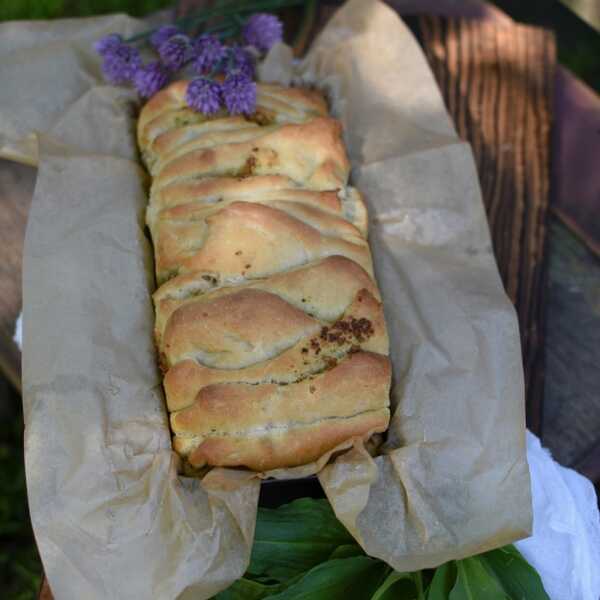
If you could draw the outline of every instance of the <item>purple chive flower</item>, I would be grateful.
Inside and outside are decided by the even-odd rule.
[[[158,60],[138,68],[134,75],[133,80],[135,86],[140,95],[145,98],[150,98],[166,85],[168,78],[168,73],[163,65]]]
[[[114,50],[123,43],[123,39],[121,35],[115,33],[111,33],[103,37],[94,43],[93,46],[94,49],[99,55],[104,56],[105,54]]]
[[[248,51],[243,48],[238,46],[229,48],[229,57],[226,69],[227,73],[235,74],[233,73],[241,74],[250,79],[254,79],[255,67],[253,57]]]
[[[102,69],[105,79],[113,84],[119,84],[131,81],[136,71],[141,65],[141,59],[136,48],[123,43],[104,51],[104,60],[102,65]]]
[[[167,25],[159,27],[156,31],[154,31],[150,37],[150,43],[157,51],[161,45],[172,37],[179,34],[180,32],[179,28],[173,25]]]
[[[217,37],[212,35],[203,35],[192,41],[193,51],[196,56],[193,65],[194,70],[200,74],[206,73],[210,71],[222,60],[225,58],[227,52],[225,48]]]
[[[205,77],[200,77],[192,80],[189,84],[186,93],[186,102],[193,110],[207,114],[213,114],[218,112],[221,107],[221,87],[217,82]]]
[[[276,16],[264,13],[257,13],[248,19],[243,29],[243,36],[248,45],[253,46],[262,51],[267,51],[277,42],[281,41],[283,36],[283,27],[281,22]]]
[[[181,34],[177,34],[162,43],[158,50],[161,59],[167,68],[173,71],[178,71],[182,67],[188,56],[191,49],[190,40],[186,35]]]
[[[222,87],[222,93],[225,104],[228,110],[232,115],[244,113],[248,114],[254,112],[256,104],[256,84],[248,77],[241,73],[231,73],[226,77]]]

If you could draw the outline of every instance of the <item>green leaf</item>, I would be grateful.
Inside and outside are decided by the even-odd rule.
[[[235,582],[228,588],[215,596],[213,600],[260,600],[280,591],[282,587],[281,585],[266,585],[262,583],[256,582],[246,578],[241,578]]]
[[[330,560],[340,558],[346,558],[354,556],[359,556],[364,555],[364,551],[359,545],[355,544],[345,544],[337,547],[328,558]]]
[[[313,568],[295,583],[283,591],[269,598],[271,600],[364,600],[370,598],[380,585],[389,568],[383,562],[364,556],[358,556],[349,558],[327,561]]]
[[[427,593],[427,600],[448,600],[450,592],[451,592],[455,584],[457,577],[456,563],[453,561],[442,565],[436,569]]]
[[[400,573],[393,570],[386,578],[382,584],[371,598],[371,600],[396,600],[400,598],[408,600],[418,597],[418,592],[412,573]]]
[[[27,505],[23,456],[23,423],[20,411],[20,399],[9,394],[8,390],[3,387],[4,383],[0,380],[0,393],[5,401],[4,410],[4,419],[0,420],[0,497],[0,597],[4,600],[32,600],[38,597],[42,569],[32,532]],[[0,8],[4,7],[3,0],[0,0]]]
[[[418,600],[426,600],[423,584],[423,571],[418,571],[412,574],[412,576],[416,586]]]
[[[550,600],[545,591],[540,576],[536,571],[523,557],[514,546],[507,546],[496,550],[485,553],[479,557],[487,568],[489,572],[493,573],[512,600]]]
[[[303,498],[275,509],[259,509],[253,549],[248,574],[253,575],[267,575],[281,582],[306,571],[328,559],[339,546],[355,545],[355,541],[336,518],[327,500],[314,500]]]
[[[478,557],[471,557],[456,562],[457,568],[457,577],[456,582],[449,595],[449,600],[510,600],[497,579],[487,571]]]

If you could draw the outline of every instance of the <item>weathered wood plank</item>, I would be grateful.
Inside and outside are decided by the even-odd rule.
[[[22,296],[21,287],[22,255],[27,216],[35,183],[36,169],[0,159],[0,237],[2,245],[2,260],[0,260],[0,371],[19,391],[21,386],[20,367],[20,353],[13,339],[15,321],[21,309]]]
[[[535,27],[464,19],[447,19],[425,16],[418,19],[424,48],[460,137],[472,144],[498,265],[508,294],[516,306],[520,323],[526,383],[528,425],[534,432],[541,432],[543,387],[544,257],[549,190],[551,102],[555,62],[554,36],[549,32]]]

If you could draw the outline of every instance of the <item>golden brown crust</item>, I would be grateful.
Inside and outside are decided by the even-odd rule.
[[[227,143],[196,149],[191,145],[188,152],[165,163],[160,162],[160,168],[154,170],[153,190],[191,178],[223,176],[247,177],[251,175],[284,175],[308,189],[323,190],[336,190],[346,187],[350,166],[341,141],[341,127],[338,121],[328,118],[315,118],[308,122],[299,124],[289,124],[267,129],[265,133],[247,142]]]
[[[251,202],[272,205],[283,202],[291,202],[308,206],[314,209],[340,217],[357,228],[361,236],[367,238],[367,214],[361,195],[353,188],[348,186],[345,190],[319,191],[304,189],[297,185],[288,177],[272,176],[253,176],[244,178],[220,177],[187,181],[155,190],[147,214],[147,222],[152,232],[158,220],[197,220],[221,209],[235,201]]]
[[[155,337],[165,375],[164,383],[175,448],[191,466],[243,466],[260,471],[300,465],[325,457],[333,450],[386,429],[389,419],[389,388],[391,379],[388,340],[379,292],[373,278],[372,262],[367,240],[367,214],[361,195],[347,184],[350,165],[343,146],[339,122],[329,118],[322,95],[304,89],[258,84],[256,114],[232,117],[222,112],[210,117],[192,111],[184,104],[188,82],[176,82],[150,100],[139,115],[138,138],[142,156],[153,177],[146,219],[154,242],[157,280],[161,285],[154,295],[156,311]]]
[[[186,120],[192,124],[222,118],[230,118],[223,111],[211,118],[186,108],[185,97],[189,81],[175,81],[148,101],[140,112],[137,131],[139,148],[144,152],[159,135],[173,128],[186,124]],[[277,123],[302,122],[314,117],[327,115],[327,106],[320,92],[298,88],[288,88],[276,85],[257,84],[257,107],[256,112],[270,122]],[[245,121],[252,123],[253,115],[242,117]]]
[[[291,345],[275,356],[240,368],[220,369],[201,363],[193,357],[178,362],[167,371],[164,382],[169,410],[177,410],[190,404],[199,390],[204,386],[235,381],[245,381],[250,384],[276,382],[287,384],[319,372],[350,354],[358,348],[382,355],[388,355],[389,346],[382,306],[367,290],[358,291],[346,309],[339,317],[330,321],[320,321],[317,327],[311,327]],[[202,302],[190,302],[197,305],[197,310],[201,310]],[[289,326],[285,331],[290,334]],[[241,363],[242,357],[236,359]]]
[[[218,272],[224,280],[264,277],[333,255],[347,256],[372,274],[371,259],[368,244],[356,229],[344,220],[324,215],[311,223],[306,215],[300,221],[300,210],[292,216],[289,203],[286,211],[276,207],[246,202],[234,202],[207,216],[204,220],[160,221],[152,230],[155,247],[155,256],[157,279],[161,283],[174,275],[192,271],[201,272]]]
[[[343,256],[332,256],[315,263],[292,270],[282,272],[266,278],[251,280],[231,286],[220,286],[216,288],[199,274],[193,272],[185,279],[175,278],[159,288],[153,297],[156,310],[156,335],[159,342],[166,322],[174,311],[185,304],[210,302],[221,296],[234,294],[244,289],[255,289],[275,294],[293,306],[315,316],[322,321],[332,322],[341,317],[354,300],[359,290],[364,290],[377,300],[379,292],[369,274],[355,262]]]
[[[193,439],[195,448],[189,452],[188,459],[193,466],[200,467],[209,464],[221,466],[244,466],[257,470],[270,470],[282,465],[296,466],[315,460],[347,439],[362,436],[365,432],[384,431],[387,426],[389,411],[382,399],[389,397],[390,366],[388,357],[358,351],[322,374],[289,385],[231,383],[204,387],[199,393],[193,405],[171,414],[171,425],[175,436],[175,443],[183,452],[190,448],[189,440]]]
[[[241,368],[269,359],[295,344],[299,339],[317,332],[320,328],[319,322],[289,304],[277,296],[260,290],[246,289],[234,294],[219,297],[212,302],[199,302],[184,305],[173,313],[166,324],[162,342],[162,349],[169,366],[190,357],[207,366],[226,369]]]

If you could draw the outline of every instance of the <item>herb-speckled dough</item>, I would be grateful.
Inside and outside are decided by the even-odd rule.
[[[309,464],[349,439],[369,437],[388,428],[391,372],[387,333],[367,239],[367,214],[361,195],[348,184],[349,166],[338,122],[328,116],[325,101],[317,91],[258,84],[256,113],[248,116],[231,116],[223,111],[210,117],[191,111],[185,104],[186,81],[177,81],[157,94],[143,107],[138,123],[138,143],[145,163],[152,177],[147,222],[153,238],[158,289],[154,295],[156,314],[155,338],[160,358],[175,450],[192,466],[243,466],[258,471]]]

